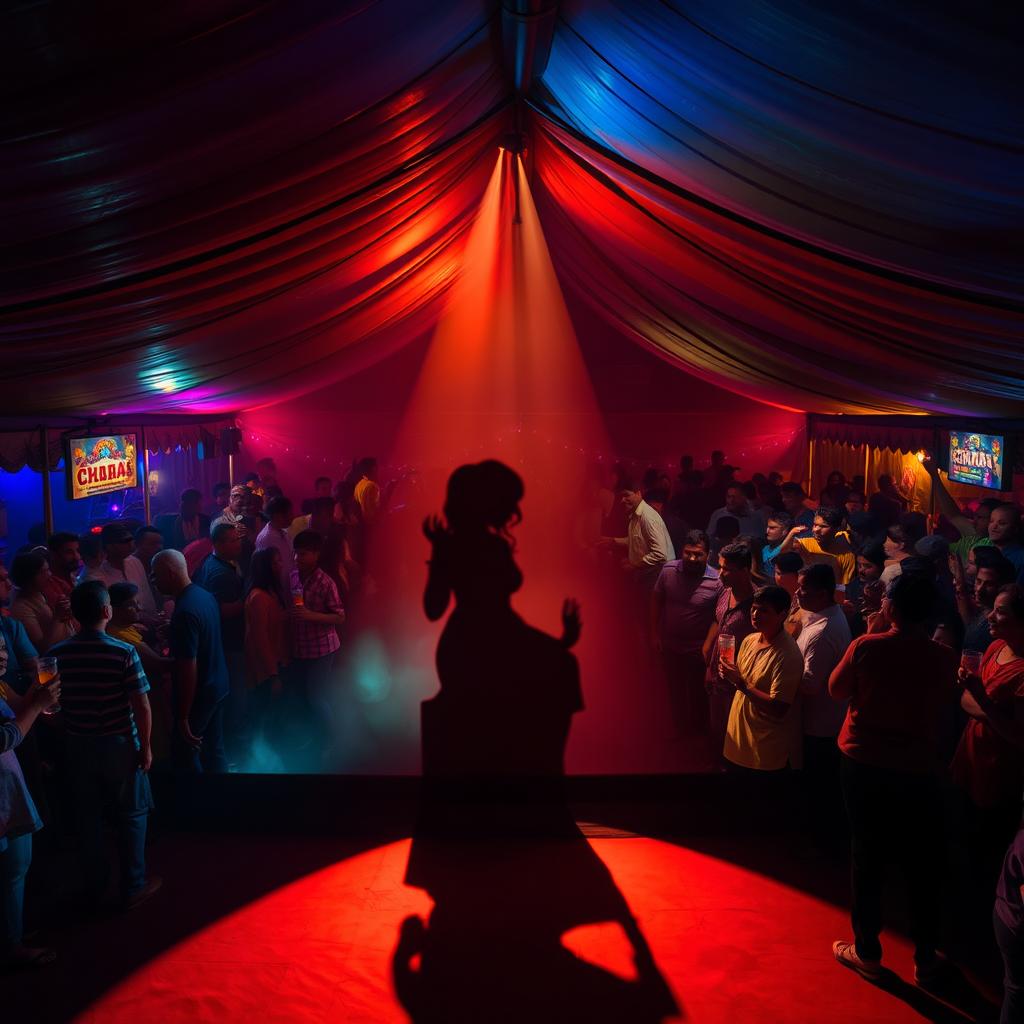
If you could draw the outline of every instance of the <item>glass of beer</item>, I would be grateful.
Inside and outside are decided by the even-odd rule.
[[[57,675],[57,659],[53,657],[41,657],[37,659],[37,681],[39,685],[44,686],[48,685]],[[58,703],[51,708],[42,712],[45,715],[53,715],[61,710]]]
[[[962,653],[961,660],[961,666],[969,675],[979,675],[983,657],[983,652],[965,649]]]
[[[719,637],[719,653],[721,661],[725,664],[730,666],[735,664],[735,636],[730,634],[721,634]]]
[[[304,590],[300,585],[292,588],[291,592],[293,605],[295,607],[302,607],[304,604]]]

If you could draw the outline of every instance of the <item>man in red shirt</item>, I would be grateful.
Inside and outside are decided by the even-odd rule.
[[[837,941],[832,945],[836,960],[872,980],[881,976],[882,893],[885,863],[891,857],[904,868],[909,900],[911,935],[915,943],[915,981],[925,986],[934,980],[940,964],[936,951],[939,917],[941,838],[938,783],[943,719],[956,698],[957,653],[929,639],[928,620],[938,596],[934,584],[921,576],[901,575],[893,584],[884,609],[893,625],[889,632],[862,636],[853,642],[829,679],[831,697],[851,702],[838,741],[842,757],[841,782],[851,830],[853,942]]]

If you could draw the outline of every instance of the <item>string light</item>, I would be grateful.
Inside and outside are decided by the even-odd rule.
[[[674,469],[678,458],[673,455],[648,456],[634,454],[618,455],[614,453],[580,448],[579,453],[582,457],[602,463],[609,462],[622,464],[631,468],[648,467]],[[765,440],[763,444],[749,445],[739,453],[738,458],[755,457],[764,453],[788,446],[804,431],[793,430],[784,435],[774,435],[782,440]],[[267,450],[291,454],[295,442],[287,445],[250,431],[247,435],[248,440]],[[480,443],[474,448],[466,448],[463,453],[466,458],[474,457],[477,452],[486,451],[486,444]],[[337,459],[337,466],[345,468],[350,467],[358,456],[351,455]],[[501,433],[496,439],[496,446],[502,447],[512,439]],[[537,439],[548,445],[554,445],[560,438],[544,436]],[[513,434],[521,434],[525,431],[521,424],[510,428]],[[322,465],[334,464],[326,457],[321,457]],[[533,435],[537,435],[539,431],[534,427],[528,431]],[[311,462],[314,456],[305,454],[304,459]],[[568,450],[569,445],[563,442],[563,448]]]

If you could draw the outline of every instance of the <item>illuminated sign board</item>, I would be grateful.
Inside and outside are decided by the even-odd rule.
[[[115,491],[138,487],[136,434],[110,434],[96,437],[70,438],[66,440],[65,460],[68,496],[72,501]]]
[[[1005,457],[1005,438],[1000,435],[990,435],[971,432],[951,432],[949,447],[949,479],[954,482],[973,485],[1003,491]]]

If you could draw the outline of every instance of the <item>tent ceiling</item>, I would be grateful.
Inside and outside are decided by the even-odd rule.
[[[0,170],[0,321],[8,413],[230,410],[286,399],[339,378],[430,328],[459,269],[460,250],[494,162],[498,140],[514,124],[514,73],[526,89],[527,163],[552,254],[572,301],[586,301],[625,334],[705,379],[762,400],[813,411],[1013,414],[1024,394],[1020,269],[1022,138],[1013,33],[975,8],[962,14],[864,1],[841,8],[805,3],[570,0],[558,6],[552,38],[522,30],[533,72],[503,68],[502,25],[526,26],[549,5],[521,1],[517,20],[480,1],[265,4],[244,0],[188,0],[154,11],[143,5],[26,5],[5,16],[10,60],[0,126],[6,160]]]

